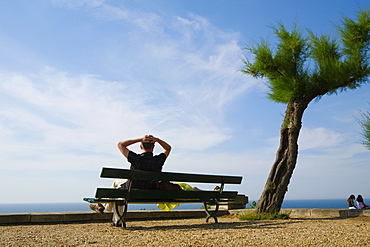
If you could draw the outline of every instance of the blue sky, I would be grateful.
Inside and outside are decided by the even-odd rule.
[[[339,23],[342,16],[354,17],[359,8],[369,7],[368,1],[337,0],[284,1],[218,0],[187,1],[173,0],[134,0],[130,1],[96,0],[6,0],[0,2],[0,169],[1,203],[36,202],[78,202],[94,195],[96,186],[110,186],[111,181],[98,178],[102,166],[129,168],[129,164],[115,147],[118,141],[152,134],[166,140],[174,147],[164,167],[164,171],[242,175],[244,180],[241,186],[228,186],[230,190],[237,190],[255,200],[260,196],[278,147],[280,126],[286,106],[269,101],[266,97],[268,90],[263,80],[255,79],[241,73],[243,48],[263,38],[275,41],[270,26],[282,22],[289,28],[296,22],[302,28],[308,28],[317,33],[326,33],[336,36],[334,25]],[[369,198],[370,151],[359,144],[361,130],[355,118],[368,106],[370,85],[365,83],[360,89],[323,97],[319,102],[312,102],[304,115],[298,162],[285,199],[309,199],[346,198],[352,193]],[[132,149],[139,152],[136,144]]]

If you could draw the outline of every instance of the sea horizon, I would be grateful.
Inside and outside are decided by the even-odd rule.
[[[68,203],[0,203],[0,214],[13,213],[36,213],[59,212],[67,212],[90,211],[89,207],[89,203],[85,202],[70,202]],[[347,208],[348,204],[345,199],[301,199],[299,200],[284,200],[282,208],[311,208],[334,209],[340,209]],[[159,210],[156,204],[129,204],[128,210]],[[201,203],[180,204],[180,206],[174,209],[200,209],[202,205]],[[250,207],[252,202],[258,200],[250,200],[246,208]]]

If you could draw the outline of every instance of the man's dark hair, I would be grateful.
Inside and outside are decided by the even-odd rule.
[[[154,148],[154,143],[153,143],[145,142],[147,143],[142,143],[143,148],[146,150],[150,150]]]

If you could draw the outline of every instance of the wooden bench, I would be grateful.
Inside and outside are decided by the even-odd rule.
[[[238,176],[211,175],[165,172],[152,172],[126,169],[108,168],[103,168],[101,174],[100,178],[128,179],[128,181],[139,180],[164,181],[192,183],[211,183],[219,185],[220,189],[219,191],[194,190],[190,191],[177,191],[150,189],[137,189],[131,188],[131,182],[127,189],[119,188],[97,188],[95,198],[85,198],[82,200],[92,203],[114,203],[114,220],[115,225],[121,225],[126,228],[125,215],[127,213],[128,205],[133,203],[140,204],[154,204],[171,202],[176,203],[203,203],[206,214],[206,222],[212,217],[217,224],[217,213],[219,209],[219,204],[222,202],[234,201],[238,193],[237,191],[224,191],[225,184],[241,184],[242,177]],[[208,207],[210,205],[215,205],[214,210],[211,211]],[[123,206],[123,210],[119,210],[118,206]]]

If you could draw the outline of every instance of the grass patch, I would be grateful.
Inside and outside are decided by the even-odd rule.
[[[253,213],[248,213],[240,215],[239,216],[239,220],[248,220],[252,221],[257,220],[265,220],[284,219],[289,219],[290,217],[290,215],[285,213],[263,213],[251,212]]]

